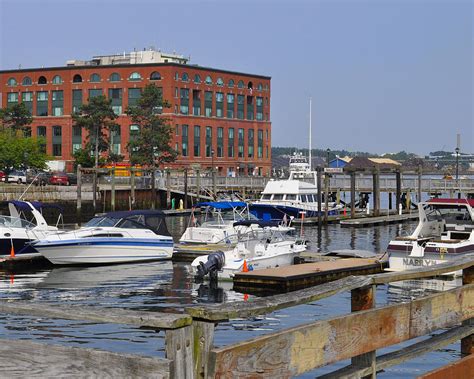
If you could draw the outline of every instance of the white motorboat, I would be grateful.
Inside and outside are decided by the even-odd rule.
[[[34,243],[34,248],[46,258],[54,264],[62,265],[83,264],[105,264],[170,259],[173,251],[173,240],[167,229],[164,212],[154,210],[134,210],[130,211],[112,212],[95,217],[79,230],[52,234],[41,240]]]
[[[31,245],[31,241],[44,238],[50,234],[58,231],[58,225],[62,218],[62,209],[56,205],[37,202],[31,202],[14,200],[8,202],[9,216],[5,215],[0,215],[0,259],[16,256],[20,257],[29,257],[38,256],[39,254]],[[58,220],[55,227],[48,225],[42,213],[44,208],[54,208],[59,210]]]
[[[205,207],[206,211],[201,224],[200,224],[194,214],[194,208],[191,216],[189,225],[178,242],[185,244],[236,244],[239,235],[245,234],[254,229],[261,229],[262,226],[257,218],[251,214],[249,212],[247,203],[239,201],[219,201],[215,202],[207,202],[199,203],[194,207]],[[294,230],[294,228],[274,222],[265,226],[279,229],[284,232]]]
[[[318,209],[318,199],[317,172],[312,170],[307,158],[301,154],[295,154],[290,159],[289,167],[290,171],[289,178],[284,180],[270,180],[266,185],[259,200],[251,203],[249,207],[251,213],[259,219],[266,220],[281,220],[287,217],[299,218],[306,217],[317,217],[321,212],[325,212],[325,202],[322,198],[321,210]],[[338,214],[343,207],[342,205],[332,201],[328,202],[328,214]]]
[[[232,279],[235,273],[290,265],[294,263],[295,258],[299,257],[300,253],[306,250],[306,245],[301,241],[277,230],[271,230],[270,235],[266,232],[252,231],[240,238],[236,246],[232,249],[224,252],[220,251],[196,258],[192,263],[191,266],[196,277],[202,278],[208,274],[212,280],[216,275],[221,279]]]
[[[397,237],[390,241],[387,250],[389,257],[389,271],[399,271],[436,265],[467,254],[474,253],[474,200],[468,199],[434,198],[418,204],[419,216],[419,222],[413,233],[408,236]]]

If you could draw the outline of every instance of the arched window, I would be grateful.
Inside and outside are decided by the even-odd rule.
[[[46,77],[42,76],[40,76],[38,80],[38,84],[47,84],[47,80]]]
[[[27,86],[31,86],[32,84],[32,79],[30,77],[26,76],[27,77],[24,77],[22,81],[22,85]]]
[[[156,72],[152,72],[150,76],[150,80],[161,80],[161,75],[160,73],[155,71]]]
[[[267,91],[268,91],[268,84],[265,84],[264,86],[264,90]]]
[[[241,79],[238,83],[238,88],[244,88],[244,83]]]
[[[63,82],[61,76],[57,75],[53,77],[52,83],[55,84],[62,84]]]
[[[262,91],[263,88],[262,83],[259,83],[257,87],[258,92],[259,91]]]
[[[129,80],[132,81],[138,81],[142,79],[141,75],[137,72],[132,72],[129,77]]]
[[[189,77],[187,73],[183,73],[182,76],[182,81],[187,82],[189,81]]]
[[[211,76],[207,76],[205,80],[205,83],[209,85],[212,84],[212,80]]]
[[[194,83],[201,83],[201,78],[199,74],[196,74],[194,77]]]
[[[93,73],[90,77],[90,82],[100,82],[101,80],[101,78],[99,74],[95,73]]]
[[[8,79],[7,84],[9,86],[16,86],[17,84],[17,82],[15,78],[12,77]]]
[[[73,83],[78,83],[82,82],[82,78],[81,75],[77,74],[75,75],[74,75],[73,79]]]
[[[121,80],[121,78],[119,74],[117,73],[112,73],[109,78],[109,81],[112,82],[117,82]]]
[[[230,79],[228,83],[228,87],[231,88],[235,87],[234,86],[234,80],[232,79]]]
[[[221,79],[223,78],[218,77],[220,78],[217,78],[216,82],[217,86],[223,86],[224,84],[223,80]]]
[[[175,72],[175,79],[176,81],[179,80],[179,73],[177,72]]]
[[[253,89],[253,85],[252,81],[249,81],[248,84],[248,89]]]

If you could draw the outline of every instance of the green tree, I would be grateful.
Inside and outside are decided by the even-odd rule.
[[[32,122],[32,117],[30,112],[26,107],[24,103],[19,103],[3,109],[0,109],[0,121],[2,126],[2,130],[10,130],[14,133],[20,131],[25,132],[29,130],[29,126]]]
[[[169,103],[163,100],[161,90],[153,84],[149,84],[144,89],[136,106],[128,107],[126,113],[131,119],[133,123],[139,126],[140,130],[139,134],[130,139],[127,147],[130,155],[130,159],[133,164],[140,164],[152,167],[158,166],[163,163],[176,161],[177,153],[171,146],[172,140],[172,130],[168,119],[161,115],[161,109],[170,107]]]
[[[87,145],[85,149],[79,149],[74,152],[73,156],[75,160],[74,163],[74,168],[76,169],[79,164],[84,168],[90,168],[94,167],[94,162],[95,164],[94,158],[91,154],[91,150]]]

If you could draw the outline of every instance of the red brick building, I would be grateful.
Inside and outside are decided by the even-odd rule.
[[[8,70],[0,71],[1,103],[2,108],[23,101],[33,115],[31,130],[32,136],[45,136],[47,141],[46,152],[55,159],[67,161],[67,168],[72,167],[72,153],[85,145],[86,137],[84,131],[73,126],[71,114],[90,98],[102,94],[111,99],[120,129],[110,134],[111,150],[128,158],[127,144],[130,137],[139,130],[124,113],[128,106],[136,103],[144,86],[151,83],[162,88],[163,98],[171,104],[171,108],[163,110],[163,114],[170,119],[173,129],[173,144],[179,154],[178,161],[169,167],[189,167],[193,164],[200,164],[203,169],[210,168],[213,161],[220,175],[269,175],[271,166],[270,77],[189,65],[184,57],[150,50],[121,55],[96,57],[91,61],[69,61],[66,67]]]

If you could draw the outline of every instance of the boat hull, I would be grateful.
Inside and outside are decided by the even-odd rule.
[[[288,206],[273,204],[260,204],[254,203],[249,206],[250,212],[259,219],[264,220],[283,220],[285,214],[289,217],[293,217],[296,219],[300,219],[302,216],[301,212],[305,212],[305,218],[312,217],[317,217],[321,214],[325,213],[317,211],[319,210],[301,208],[297,207]],[[329,215],[337,215],[340,211],[336,209],[330,209],[328,212]]]
[[[151,240],[123,239],[116,241],[109,239],[111,238],[98,241],[97,238],[84,238],[79,241],[65,241],[35,244],[35,247],[44,257],[54,264],[59,265],[92,264],[106,264],[160,260],[170,259],[173,251],[173,245],[172,241],[155,241]]]

